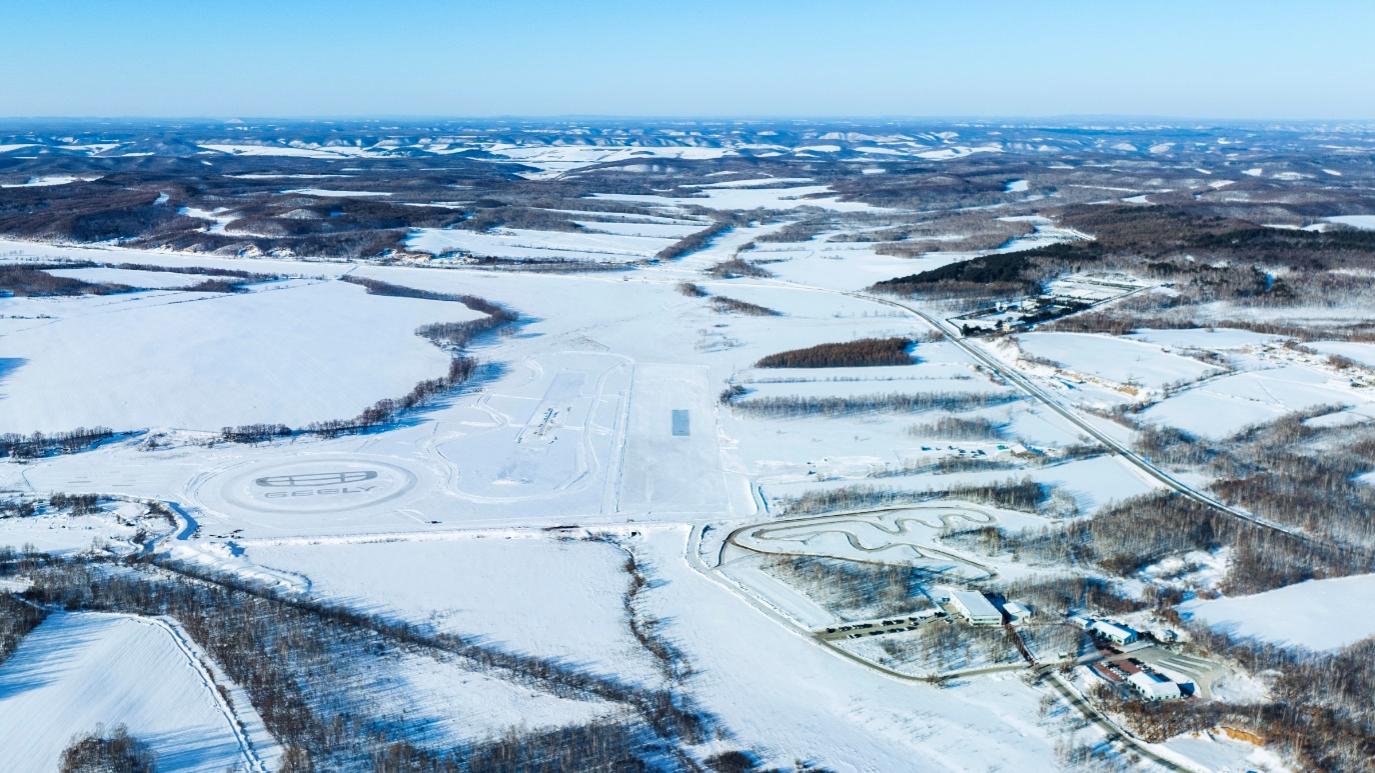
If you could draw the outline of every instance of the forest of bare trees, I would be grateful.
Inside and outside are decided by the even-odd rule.
[[[510,759],[524,760],[522,769],[555,770],[569,759],[585,760],[590,767],[612,769],[651,756],[680,756],[678,744],[698,744],[706,738],[713,721],[682,696],[587,673],[572,665],[505,651],[456,634],[437,633],[424,626],[380,618],[321,602],[283,596],[243,580],[169,564],[160,569],[145,563],[95,566],[88,562],[40,557],[0,563],[0,575],[21,570],[33,583],[23,596],[30,602],[73,610],[100,610],[173,617],[247,693],[268,727],[287,749],[287,772],[352,768],[370,760],[376,770],[507,771]],[[564,697],[602,699],[626,708],[615,721],[600,721],[547,734],[519,734],[456,748],[412,747],[406,723],[368,709],[365,698],[349,691],[367,669],[377,668],[401,651],[457,660],[471,668]]]
[[[913,364],[919,360],[910,352],[914,342],[908,338],[894,337],[890,338],[865,338],[846,342],[817,344],[809,347],[767,355],[756,362],[754,367],[767,368],[816,368],[900,365]]]
[[[8,456],[17,459],[33,459],[55,454],[66,454],[86,450],[107,440],[114,438],[116,434],[112,429],[106,427],[78,428],[67,432],[49,433],[36,432],[26,435],[11,433],[0,434],[0,457]]]
[[[913,413],[930,410],[963,411],[1003,404],[1018,399],[1015,395],[1004,393],[968,393],[946,392],[922,393],[895,393],[869,395],[813,397],[796,396],[756,397],[732,400],[730,404],[745,412],[768,418],[795,418],[808,416],[835,417],[870,412]]]

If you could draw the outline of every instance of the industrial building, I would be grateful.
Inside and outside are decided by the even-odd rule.
[[[977,591],[957,590],[951,589],[949,603],[954,611],[973,625],[1000,625],[1003,621],[1003,615],[983,594]]]
[[[1138,638],[1137,632],[1128,627],[1103,620],[1098,620],[1093,623],[1089,630],[1095,635],[1121,645],[1134,643]]]
[[[1178,685],[1161,676],[1142,670],[1138,670],[1127,677],[1128,684],[1140,694],[1144,699],[1154,701],[1177,700],[1183,697]]]

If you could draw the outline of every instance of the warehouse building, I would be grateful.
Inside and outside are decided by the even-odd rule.
[[[1089,630],[1095,635],[1121,645],[1134,643],[1138,638],[1137,632],[1125,626],[1102,620],[1094,622]]]
[[[949,603],[954,611],[973,625],[1000,625],[1003,621],[1003,614],[979,591],[951,590]]]
[[[1127,677],[1128,684],[1140,694],[1144,699],[1152,701],[1177,700],[1183,697],[1177,684],[1158,675],[1142,670],[1138,670]]]

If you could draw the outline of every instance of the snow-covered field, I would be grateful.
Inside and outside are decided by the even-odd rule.
[[[76,737],[121,724],[152,748],[160,771],[220,773],[226,769],[263,771],[277,769],[281,753],[244,694],[206,668],[203,656],[182,631],[161,620],[109,614],[55,612],[23,641],[12,657],[0,665],[0,748],[5,749],[5,767],[15,771],[55,771],[61,752]],[[228,700],[218,692],[219,685],[228,688]]]
[[[406,242],[409,249],[436,254],[457,252],[478,257],[493,257],[522,260],[553,259],[584,261],[624,262],[649,258],[678,240],[672,236],[628,234],[624,223],[598,224],[597,231],[570,232],[521,229],[499,229],[489,232],[477,232],[468,230],[423,228],[415,229]],[[601,225],[611,226],[609,231]]]
[[[1249,596],[1191,601],[1181,605],[1180,610],[1218,630],[1240,637],[1251,637],[1281,645],[1319,651],[1337,650],[1366,637],[1375,636],[1375,573],[1346,577],[1308,581]]]
[[[1018,346],[1027,354],[1057,363],[1068,370],[1123,385],[1137,385],[1150,389],[1158,389],[1168,385],[1192,381],[1217,372],[1217,368],[1194,359],[1170,353],[1158,346],[1111,336],[1047,332],[1023,334],[1017,337]]]
[[[46,273],[59,277],[71,278],[93,283],[108,283],[125,285],[130,287],[150,289],[180,289],[204,282],[208,277],[201,275],[104,267],[60,269],[49,269]]]
[[[0,383],[0,423],[12,432],[65,431],[80,426],[108,426],[122,430],[149,427],[173,427],[205,430],[256,422],[277,422],[298,425],[317,420],[351,417],[380,398],[402,396],[418,381],[444,373],[449,357],[413,331],[426,323],[475,319],[478,315],[460,304],[370,295],[360,287],[336,282],[290,282],[259,286],[250,293],[143,294],[51,299],[0,299],[6,356],[19,361]],[[360,363],[386,361],[386,368],[360,367]]]
[[[1176,427],[1200,436],[1213,439],[1226,438],[1249,426],[1268,422],[1290,413],[1319,406],[1361,404],[1370,403],[1370,397],[1356,393],[1345,384],[1329,375],[1302,366],[1285,366],[1266,370],[1242,372],[1207,381],[1167,398],[1142,412],[1141,417],[1149,422]]]
[[[248,543],[245,556],[250,563],[306,577],[312,594],[388,616],[434,626],[438,630],[478,637],[488,644],[517,652],[555,659],[599,673],[650,684],[659,680],[652,663],[631,635],[621,602],[630,580],[623,567],[625,555],[614,546],[600,542],[516,533],[477,532],[449,539],[384,541],[283,540]]]
[[[897,212],[842,198],[824,179],[732,170],[724,180],[596,197],[654,208],[654,215],[563,210],[582,230],[416,228],[404,241],[412,252],[530,261],[598,261],[620,270],[562,274],[498,270],[406,254],[390,265],[3,244],[29,257],[235,268],[290,277],[231,294],[184,293],[197,275],[108,269],[62,269],[55,274],[149,289],[110,297],[0,298],[0,429],[24,433],[97,425],[154,431],[77,454],[0,466],[0,488],[37,494],[87,491],[167,500],[177,518],[143,534],[151,550],[203,569],[233,573],[278,592],[310,598],[651,689],[670,688],[702,707],[720,731],[710,747],[755,749],[767,767],[803,762],[833,770],[1054,770],[1072,733],[1043,713],[1046,690],[1013,673],[978,675],[941,688],[893,677],[812,640],[807,625],[829,625],[837,614],[768,572],[779,554],[945,570],[970,582],[1022,576],[1032,568],[942,543],[946,530],[996,524],[1011,532],[1055,526],[1053,518],[955,502],[822,518],[791,519],[777,510],[789,498],[859,485],[898,496],[1028,479],[1054,490],[1060,515],[1086,517],[1113,503],[1162,489],[1119,456],[1062,452],[1091,441],[1077,426],[903,309],[864,292],[873,282],[972,258],[1088,238],[1001,197],[985,216],[1028,222],[1034,231],[987,251],[886,256],[860,234],[892,227]],[[1058,363],[1026,367],[1068,403],[1121,400],[1122,386],[1168,396],[1141,417],[1217,438],[1304,407],[1371,403],[1311,352],[1278,353],[1272,335],[1201,329],[1140,331],[1130,336],[1027,332],[1016,343],[1029,359]],[[409,717],[433,729],[426,742],[452,745],[602,719],[625,708],[550,692],[416,651],[380,661],[366,699],[385,715]],[[480,295],[521,314],[519,323],[470,347],[482,365],[475,381],[377,431],[328,439],[307,436],[256,445],[206,442],[224,425],[345,418],[445,371],[451,355],[414,334],[421,324],[475,319],[463,304],[376,295],[335,278],[345,273],[435,292]],[[113,661],[120,675],[170,671],[145,621],[60,614],[0,668],[0,686],[69,662],[71,674],[18,694],[37,715],[86,698],[98,664]],[[733,156],[740,146],[518,145],[434,140],[422,152],[455,154],[481,145],[487,163],[532,180],[611,173],[656,180],[663,162]],[[135,711],[121,718],[175,770],[224,769],[234,753],[203,707],[180,708],[202,698],[179,677],[138,687],[199,732],[169,729]],[[103,539],[131,550],[141,522],[128,517],[0,518],[0,543],[74,554]],[[844,163],[882,171],[901,158],[943,160],[1002,149],[949,136],[819,139],[801,154],[846,153]],[[755,368],[762,356],[864,337],[913,339],[913,364],[847,368]],[[984,406],[769,417],[740,404],[768,398],[860,398],[887,395],[952,394],[990,398]],[[207,164],[219,153],[320,159],[387,158],[397,145],[208,145]],[[726,211],[761,208],[781,213],[736,222],[702,248],[670,262],[647,260]],[[1097,304],[1145,288],[1145,284],[1072,274],[1050,289]],[[633,613],[682,654],[685,677],[677,682],[632,630],[625,599],[635,586]],[[84,713],[38,731],[48,749],[106,708],[104,694]],[[772,276],[722,278],[710,268],[735,257],[755,262]],[[277,191],[314,197],[388,197],[391,193],[327,187]],[[824,221],[812,238],[769,239],[801,218]],[[225,236],[232,209],[185,210]],[[1030,191],[1022,170],[996,179],[1007,194]],[[1208,621],[1231,614],[1226,599],[1190,610]],[[1226,352],[1225,367],[1191,356],[1192,348]],[[632,587],[626,550],[633,553],[647,581]],[[1124,425],[1092,416],[1105,433],[1128,439]],[[709,522],[717,543],[699,550],[697,534]],[[193,736],[206,749],[197,756],[175,750]],[[0,740],[13,704],[0,696]],[[752,317],[731,299],[775,312]],[[1221,553],[1200,571],[1222,572]]]

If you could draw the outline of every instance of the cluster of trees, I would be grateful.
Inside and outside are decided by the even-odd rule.
[[[755,262],[745,260],[737,257],[715,264],[706,272],[715,277],[727,279],[741,277],[766,278],[772,277],[775,275]]]
[[[96,494],[77,494],[53,493],[49,499],[49,506],[53,509],[59,511],[65,511],[73,515],[86,515],[100,512],[101,497]]]
[[[588,767],[600,768],[623,762],[627,747],[639,758],[654,753],[678,754],[678,744],[698,744],[707,739],[711,720],[683,696],[585,672],[570,664],[506,651],[477,640],[313,600],[286,595],[235,576],[219,575],[175,563],[92,566],[89,562],[49,558],[25,572],[33,582],[25,597],[38,604],[172,617],[248,693],[257,712],[287,750],[288,771],[355,769],[368,760],[421,760],[413,765],[390,770],[450,770],[465,762],[489,752],[497,761],[513,755],[557,761],[567,754],[582,754]],[[626,744],[617,743],[610,727],[592,728],[582,735],[573,729],[562,752],[552,741],[530,735],[513,736],[491,745],[478,744],[455,749],[407,749],[413,727],[399,716],[385,716],[352,686],[370,681],[374,665],[403,650],[437,657],[456,658],[471,668],[564,697],[601,699],[627,708],[631,716],[621,725]]]
[[[108,427],[78,428],[67,432],[49,433],[36,432],[28,435],[12,433],[0,434],[0,456],[7,456],[18,459],[33,459],[55,454],[77,453],[114,437],[116,433]]]
[[[879,642],[884,654],[881,663],[908,673],[937,676],[945,672],[1021,661],[1021,655],[1012,638],[1016,635],[1001,627],[971,627],[940,621],[922,624],[914,631],[898,637],[886,636]]]
[[[75,738],[62,753],[59,764],[59,773],[155,773],[157,769],[156,756],[145,743],[129,734],[126,726],[119,724],[107,734],[103,726],[98,725],[94,732],[83,737]]]
[[[449,368],[445,375],[419,382],[405,395],[399,398],[385,398],[376,402],[351,419],[341,420],[334,419],[309,423],[302,429],[302,433],[330,437],[364,431],[393,422],[398,416],[427,404],[437,396],[441,395],[468,381],[476,370],[477,362],[469,357],[458,355],[450,360]]]
[[[907,430],[908,434],[921,438],[937,438],[962,441],[991,440],[1001,439],[1004,435],[1002,428],[986,418],[980,417],[969,418],[953,416],[944,416],[932,422],[910,426]]]
[[[622,600],[628,626],[633,636],[642,647],[653,656],[657,667],[669,682],[678,683],[693,673],[685,653],[664,635],[661,629],[663,621],[655,617],[647,615],[638,607],[638,600],[641,593],[651,585],[647,568],[640,563],[632,550],[614,539],[607,537],[602,540],[620,549],[626,557],[622,567],[630,580]]]
[[[283,424],[256,423],[234,426],[226,426],[221,429],[220,438],[228,442],[250,444],[264,442],[276,439],[294,436],[295,431]]]
[[[940,574],[924,568],[850,561],[826,557],[795,555],[769,556],[763,563],[764,569],[800,592],[842,620],[859,620],[918,610],[927,605],[923,589],[942,578]]]
[[[810,491],[782,503],[782,509],[789,514],[806,514],[856,510],[914,503],[946,498],[958,499],[996,507],[1033,512],[1048,502],[1051,498],[1046,487],[1026,477],[988,484],[956,484],[941,488],[931,488],[921,491],[896,490],[862,484],[830,489]]]
[[[71,268],[71,264],[56,264],[41,266],[8,264],[0,266],[0,293],[21,297],[48,296],[102,295],[135,291],[132,287],[111,283],[93,283],[74,278],[54,276],[43,269]]]
[[[370,294],[386,296],[453,302],[458,302],[475,311],[507,321],[513,321],[517,315],[498,304],[478,296],[456,293],[447,293],[405,286],[356,275],[341,276],[342,281],[361,286]]]
[[[1027,277],[1033,265],[1026,251],[990,255],[966,261],[952,263],[925,271],[876,283],[870,289],[875,292],[903,295],[922,295],[928,297],[980,297],[1025,295],[1039,290],[1039,282]]]
[[[909,338],[893,337],[889,338],[867,338],[837,343],[824,343],[800,349],[786,351],[766,356],[755,362],[755,368],[817,368],[903,365],[912,364],[917,361],[911,352],[914,342]]]
[[[877,254],[913,259],[929,252],[965,252],[994,250],[1015,238],[1029,234],[1034,230],[1034,225],[1023,220],[1006,220],[989,217],[985,214],[975,215],[965,214],[932,218],[873,233],[872,238],[884,240],[874,248]],[[957,238],[949,238],[954,234],[962,234]]]
[[[1051,562],[1094,565],[1114,576],[1128,576],[1159,560],[1191,551],[1232,548],[1228,571],[1220,586],[1225,593],[1240,595],[1265,591],[1309,579],[1339,576],[1371,570],[1375,566],[1366,550],[1336,547],[1299,538],[1238,519],[1190,499],[1171,492],[1146,495],[1126,500],[1085,519],[1017,536],[1004,534],[1005,543],[1020,554]]]
[[[693,298],[699,298],[706,297],[710,294],[704,288],[695,283],[685,281],[677,284],[675,289],[682,295]]]
[[[43,608],[36,606],[9,592],[0,592],[0,664],[4,663],[14,652],[22,638],[39,625],[45,618],[47,613]],[[6,555],[0,555],[0,559],[5,559]]]
[[[770,308],[744,301],[724,296],[715,296],[711,302],[716,311],[722,313],[738,313],[753,316],[781,316],[780,312]]]
[[[1212,490],[1226,501],[1235,502],[1272,521],[1287,524],[1337,542],[1375,549],[1375,523],[1369,515],[1375,511],[1375,488],[1357,479],[1375,467],[1375,431],[1369,428],[1315,429],[1293,418],[1277,427],[1259,433],[1255,439],[1233,449],[1228,460],[1214,462],[1214,467],[1230,466],[1234,475],[1214,483]],[[1286,444],[1282,439],[1288,429],[1294,433],[1294,439]],[[1325,437],[1331,442],[1318,444],[1311,441]]]
[[[680,258],[704,248],[715,238],[729,231],[733,226],[729,220],[719,220],[706,228],[688,235],[661,250],[654,256],[656,260],[670,260]]]
[[[963,411],[1003,404],[1018,399],[1015,395],[1000,393],[968,393],[933,392],[929,393],[893,393],[852,396],[805,397],[801,396],[760,397],[732,401],[732,405],[742,410],[762,416],[776,418],[789,418],[809,416],[841,416],[872,412],[901,412],[910,413],[929,410]]]

